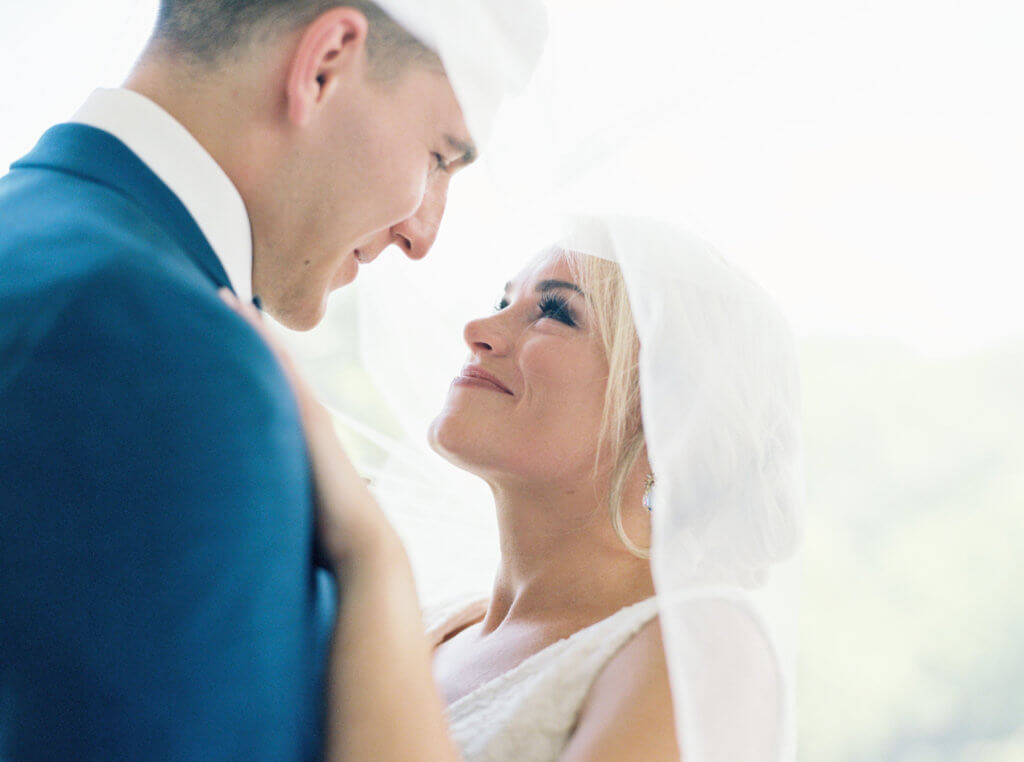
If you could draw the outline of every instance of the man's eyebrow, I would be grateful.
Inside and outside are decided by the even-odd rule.
[[[478,153],[476,146],[470,142],[464,141],[449,135],[445,135],[445,139],[450,146],[456,150],[462,152],[461,157],[454,163],[459,163],[465,166],[471,164],[477,159]]]
[[[549,280],[540,281],[535,289],[539,292],[545,292],[558,289],[566,289],[574,291],[581,295],[585,295],[582,289],[574,283],[558,280]]]

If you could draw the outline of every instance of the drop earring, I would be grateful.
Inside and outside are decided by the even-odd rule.
[[[653,491],[655,480],[653,473],[649,473],[646,478],[644,487],[644,491],[642,501],[644,507],[650,512],[653,508]]]

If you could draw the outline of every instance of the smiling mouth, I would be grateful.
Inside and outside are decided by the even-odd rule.
[[[493,375],[478,368],[468,367],[463,369],[459,376],[454,380],[454,384],[479,387],[480,388],[489,389],[513,396],[513,393]]]

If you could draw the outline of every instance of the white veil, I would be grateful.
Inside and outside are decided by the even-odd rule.
[[[652,560],[673,693],[678,737],[686,762],[791,761],[794,757],[793,696],[797,594],[792,567],[762,590],[770,567],[794,551],[800,532],[799,411],[794,347],[784,320],[763,292],[699,240],[658,222],[630,217],[574,217],[561,241],[566,248],[618,261],[625,277],[641,342],[641,385],[648,450],[656,479]],[[679,34],[658,24],[659,16],[677,4],[640,0],[630,5],[631,17],[644,19],[644,41],[632,40],[627,64],[595,58],[573,68],[556,46],[568,36],[584,34],[593,53],[617,37],[615,14],[579,15],[586,5],[552,2],[552,43],[526,96],[505,106],[483,165],[454,183],[449,217],[470,213],[474,219],[449,220],[430,259],[412,266],[387,255],[362,273],[355,287],[361,363],[389,414],[382,417],[343,403],[344,392],[324,392],[350,433],[373,444],[363,462],[379,499],[407,543],[425,605],[462,593],[487,593],[496,566],[497,542],[490,490],[427,450],[425,433],[464,357],[461,324],[490,310],[506,279],[517,271],[529,255],[558,240],[567,207],[595,210],[622,205],[621,138],[679,116],[679,103],[667,110],[651,92],[686,92],[682,81],[693,77],[672,65]],[[489,108],[454,68],[449,73],[472,126],[476,107]],[[403,20],[404,0],[388,0],[395,14]],[[630,84],[642,78],[645,86],[630,94]]]
[[[610,216],[576,216],[558,243],[565,249],[617,261],[623,272],[641,345],[640,375],[645,437],[655,478],[652,564],[673,693],[678,737],[687,762],[777,761],[794,759],[794,695],[798,568],[791,559],[802,533],[802,480],[796,347],[784,318],[765,293],[705,243],[653,219]],[[432,334],[445,320],[443,304],[462,301],[453,277],[446,288],[427,279],[391,280],[398,270],[364,273],[359,314],[363,362],[409,436],[390,439],[373,434],[388,457],[372,474],[378,498],[408,543],[424,603],[488,589],[498,559],[492,495],[482,482],[455,469],[426,448],[425,431],[465,353],[460,331]],[[486,313],[488,297],[501,291],[494,283],[469,311],[462,319]],[[407,318],[421,310],[419,324],[395,321],[396,310]],[[505,271],[513,275],[526,256]]]
[[[770,594],[761,590],[773,566],[793,555],[802,534],[803,485],[800,451],[799,384],[794,340],[781,314],[764,292],[702,241],[651,219],[620,217],[578,217],[571,220],[562,247],[617,262],[623,272],[640,341],[640,380],[645,440],[655,479],[652,563],[676,712],[677,732],[684,759],[704,762],[790,759],[794,752],[793,693],[796,599],[792,576],[775,580]]]
[[[521,0],[513,3],[496,0],[377,0],[378,5],[422,42],[439,54],[462,108],[468,126],[479,146],[485,142],[491,131],[494,117],[505,95],[519,92],[526,86],[541,54],[546,36],[547,16],[540,0]]]

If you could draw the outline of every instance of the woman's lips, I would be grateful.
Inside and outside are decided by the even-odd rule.
[[[476,366],[466,366],[456,378],[453,383],[460,385],[473,386],[494,390],[509,395],[514,393],[492,374]]]

